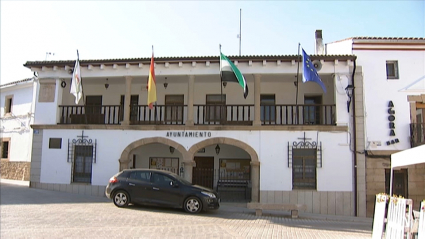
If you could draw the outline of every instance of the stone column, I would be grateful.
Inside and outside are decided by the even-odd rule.
[[[261,124],[261,102],[260,98],[261,94],[261,75],[257,74],[253,77],[255,78],[254,85],[254,120],[253,125],[256,126],[260,126]]]
[[[194,105],[193,107],[194,101],[194,81],[195,77],[194,75],[190,75],[189,77],[188,88],[188,92],[187,111],[187,117],[185,125],[188,126],[193,126],[194,124]]]
[[[130,114],[130,109],[131,91],[131,84],[132,78],[131,76],[127,76],[125,77],[126,81],[126,87],[124,103],[124,107],[123,111],[124,115],[123,120],[121,123],[121,125],[129,125],[130,123],[130,118],[129,120]]]
[[[259,188],[260,182],[260,162],[251,162],[251,177],[252,186],[251,201],[254,202],[259,202],[260,190],[260,186]]]

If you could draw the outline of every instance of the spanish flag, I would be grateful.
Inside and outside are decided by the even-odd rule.
[[[149,107],[149,109],[152,109],[153,107],[153,103],[157,101],[156,89],[156,85],[154,67],[154,55],[152,50],[152,56],[150,66],[148,82],[148,99],[147,103]]]

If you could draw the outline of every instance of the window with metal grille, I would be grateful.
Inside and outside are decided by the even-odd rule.
[[[317,158],[316,149],[293,149],[292,152],[292,167],[293,185],[293,189],[316,189],[316,172]]]
[[[218,94],[219,95],[213,94],[215,95],[206,95],[206,114],[205,112],[207,122],[214,122],[218,123],[225,119],[226,119],[226,105],[225,107],[226,101],[226,95],[222,95]]]
[[[387,79],[399,79],[398,62],[399,61],[386,61],[386,69]]]
[[[93,146],[81,145],[75,145],[74,154],[73,176],[73,182],[91,183],[92,173],[93,151]]]
[[[10,143],[10,138],[2,138],[1,141],[1,159],[9,159]]]
[[[184,101],[184,95],[165,95],[165,105],[166,109],[165,114],[165,122],[170,123],[184,122],[183,121]]]
[[[393,173],[393,188],[392,193],[396,195],[404,197],[404,198],[408,198],[408,170],[406,169],[401,169],[399,170],[394,170]],[[385,191],[388,195],[389,194],[390,188],[390,175],[391,169],[385,169]]]
[[[265,123],[266,124],[270,123],[275,122],[276,116],[275,97],[275,95],[262,95],[260,96],[261,114],[261,121]]]

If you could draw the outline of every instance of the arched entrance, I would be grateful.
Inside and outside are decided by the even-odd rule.
[[[259,161],[257,152],[249,145],[244,142],[235,139],[229,138],[219,137],[217,138],[212,138],[205,140],[193,145],[188,151],[188,156],[191,160],[191,165],[188,167],[185,166],[185,170],[192,180],[193,171],[193,167],[195,164],[195,156],[199,151],[209,147],[215,149],[215,147],[222,145],[227,145],[232,146],[244,151],[251,158],[249,163],[251,167],[250,170],[251,194],[251,202],[259,202],[259,179],[260,181],[259,172]],[[232,167],[239,165],[241,164],[237,162],[233,163],[232,161]],[[222,162],[220,158],[218,162]],[[217,167],[221,169],[221,165]],[[237,179],[233,181],[238,181]]]
[[[191,163],[191,157],[187,156],[189,155],[186,149],[180,144],[172,140],[166,138],[160,137],[153,137],[151,138],[146,138],[135,141],[127,146],[123,151],[119,160],[120,166],[120,171],[124,169],[128,169],[129,167],[129,163],[131,162],[132,158],[132,152],[138,148],[145,145],[150,144],[158,143],[170,146],[181,153],[182,157],[182,161],[180,161],[184,164],[190,165]]]

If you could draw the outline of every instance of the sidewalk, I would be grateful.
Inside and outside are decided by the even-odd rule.
[[[372,218],[364,218],[349,216],[328,215],[322,214],[318,214],[299,212],[299,219],[311,219],[326,220],[339,221],[354,222],[367,223],[372,224],[373,220]],[[246,203],[236,203],[224,202],[220,204],[220,210],[229,212],[233,212],[255,214],[255,209],[248,209]],[[263,216],[286,217],[291,217],[290,212],[285,211],[273,210],[263,210]],[[10,180],[6,179],[0,179],[1,183],[18,185],[23,186],[29,187],[29,181]]]

